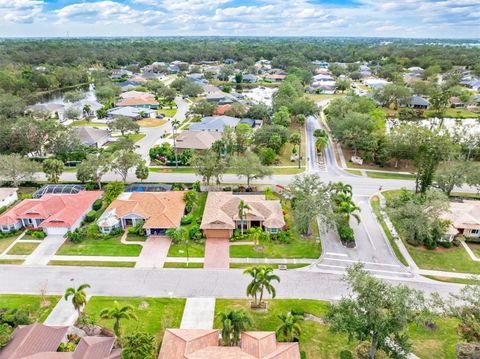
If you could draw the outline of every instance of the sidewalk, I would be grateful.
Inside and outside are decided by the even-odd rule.
[[[214,298],[187,298],[185,307],[181,322],[180,329],[212,329],[213,325],[216,299]]]
[[[71,296],[68,301],[62,297],[47,318],[43,324],[54,326],[70,326],[74,324],[78,318],[78,313],[73,306],[71,301]],[[89,298],[87,295],[87,302]]]

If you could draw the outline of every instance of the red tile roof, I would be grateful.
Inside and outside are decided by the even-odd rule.
[[[231,107],[231,105],[229,104],[224,104],[226,105],[221,105],[217,106],[216,110],[215,111],[214,115],[224,115],[226,111],[228,111]]]
[[[102,193],[101,191],[82,191],[76,194],[47,194],[38,199],[28,199],[23,201],[4,214],[0,216],[0,225],[8,225],[16,223],[20,218],[44,219],[39,227],[70,227],[77,222],[82,215],[92,207],[94,201],[99,198]]]

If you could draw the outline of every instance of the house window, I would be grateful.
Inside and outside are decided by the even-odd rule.
[[[270,231],[272,233],[277,233],[278,231],[278,229],[276,228],[271,228]]]
[[[471,234],[479,234],[479,230],[477,229],[472,229],[471,232]]]

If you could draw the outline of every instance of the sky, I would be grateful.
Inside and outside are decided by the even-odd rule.
[[[400,1],[360,0],[182,0],[0,0],[0,37],[32,37],[129,36],[333,36],[443,38],[480,38],[480,0],[404,0]]]

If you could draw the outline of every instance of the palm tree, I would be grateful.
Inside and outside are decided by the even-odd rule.
[[[259,227],[255,228],[250,228],[249,232],[250,236],[250,237],[253,241],[255,246],[258,246],[258,243],[261,236],[263,232],[261,228]]]
[[[240,218],[241,224],[241,235],[245,234],[244,233],[244,220],[246,213],[246,211],[252,209],[242,200],[241,199],[238,205],[238,217]]]
[[[301,335],[301,328],[299,324],[300,321],[303,321],[303,317],[299,315],[295,315],[290,312],[286,314],[281,314],[277,317],[283,322],[276,331],[277,336],[281,336],[285,341],[289,342],[293,341]]]
[[[328,137],[320,137],[316,139],[316,148],[318,153],[319,153],[327,146],[328,142]]]
[[[346,194],[350,196],[352,195],[352,186],[349,184],[345,184],[342,182],[337,182],[332,185],[333,191],[334,189],[335,194],[343,193]]]
[[[87,301],[85,289],[90,288],[90,284],[82,284],[76,289],[73,287],[67,288],[64,295],[64,299],[67,300],[71,297],[72,297],[72,303],[79,316],[81,315],[82,308],[84,307]]]
[[[219,313],[219,317],[222,324],[222,338],[224,345],[228,346],[232,346],[239,345],[240,341],[241,333],[246,330],[248,326],[252,325],[252,320],[243,309],[237,309],[239,310],[234,310],[227,313],[223,312]]]
[[[298,168],[301,168],[301,135],[298,133],[293,133],[290,135],[289,142],[298,148]]]
[[[83,112],[84,114],[87,118],[88,119],[90,115],[92,110],[91,111],[91,106],[89,104],[85,104],[83,107]]]
[[[358,213],[356,212],[360,212],[361,208],[354,203],[351,196],[346,195],[342,193],[338,195],[338,199],[337,212],[343,215],[344,215],[344,219],[347,224],[349,222],[351,217],[355,218],[357,221],[357,223],[360,223],[360,217]]]
[[[121,337],[121,330],[120,321],[123,319],[133,319],[137,320],[137,316],[135,315],[133,306],[129,305],[122,306],[115,300],[112,308],[104,308],[100,313],[100,317],[103,319],[110,319],[114,320],[113,330],[118,339]]]
[[[172,132],[174,148],[175,162],[175,167],[179,168],[178,167],[178,159],[177,155],[176,138],[176,129],[177,131],[179,124],[180,126],[180,121],[177,119],[173,119],[171,124],[172,126]]]
[[[252,281],[248,284],[246,292],[250,296],[254,299],[254,305],[258,307],[262,305],[263,297],[265,289],[274,299],[276,295],[276,291],[271,282],[275,280],[280,282],[280,279],[277,275],[273,274],[273,267],[260,266],[256,267],[247,268],[244,272],[244,274],[248,274],[252,276]]]

